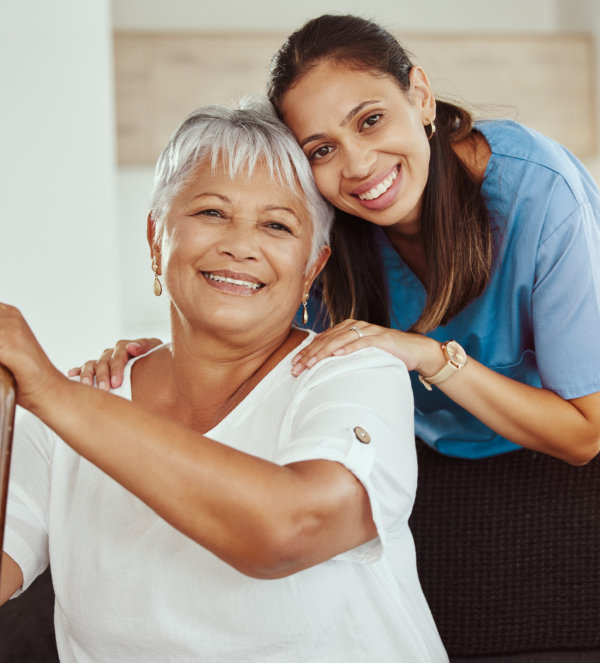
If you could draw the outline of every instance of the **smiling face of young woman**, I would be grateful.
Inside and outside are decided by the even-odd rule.
[[[407,95],[392,76],[354,69],[342,63],[327,61],[318,64],[305,74],[282,96],[281,109],[284,121],[294,134],[310,162],[317,185],[322,195],[338,208],[381,226],[395,226],[398,231],[409,234],[418,233],[421,203],[428,174],[430,151],[425,128],[435,117],[435,101],[427,78],[421,68],[413,67],[410,75],[411,87]]]
[[[153,221],[149,219],[149,238],[152,246],[158,241],[160,249],[157,260],[170,296],[174,317],[187,327],[206,329],[217,335],[232,333],[254,334],[259,338],[283,333],[287,330],[301,301],[329,254],[329,249],[324,247],[320,259],[306,271],[312,244],[312,223],[304,202],[296,193],[278,182],[263,165],[257,165],[251,176],[237,176],[233,181],[222,162],[214,171],[207,162],[199,166],[192,172],[172,202],[157,237]]]

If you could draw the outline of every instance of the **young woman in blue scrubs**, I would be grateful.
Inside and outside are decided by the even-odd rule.
[[[473,122],[466,110],[435,99],[425,72],[412,64],[399,43],[378,25],[353,16],[321,16],[291,35],[272,61],[268,94],[308,157],[320,192],[339,210],[332,256],[320,290],[311,296],[312,326],[333,324],[295,358],[293,372],[299,374],[324,358],[375,345],[403,359],[412,372],[417,435],[443,454],[467,458],[481,458],[513,450],[519,445],[555,456],[574,464],[583,464],[598,454],[600,440],[600,191],[586,170],[566,149],[550,139],[512,121]],[[116,383],[126,354],[122,342],[109,362]],[[106,356],[97,369],[98,381],[108,384],[109,361]],[[328,322],[323,321],[321,301],[328,309]],[[90,379],[90,365],[85,365],[82,377]],[[142,341],[132,352],[145,349]]]

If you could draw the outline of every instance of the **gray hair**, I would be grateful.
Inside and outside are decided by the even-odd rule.
[[[207,106],[197,109],[186,118],[175,132],[162,152],[157,162],[151,201],[152,216],[160,228],[172,202],[194,167],[206,159],[214,169],[219,162],[227,163],[230,177],[234,178],[243,170],[251,176],[257,164],[264,164],[272,177],[277,177],[282,184],[294,191],[300,189],[313,224],[312,247],[307,267],[312,266],[323,246],[329,244],[329,236],[333,218],[333,207],[322,198],[315,184],[308,160],[287,127],[277,117],[273,107],[266,97],[254,96],[244,98],[238,108],[233,109],[217,105]]]

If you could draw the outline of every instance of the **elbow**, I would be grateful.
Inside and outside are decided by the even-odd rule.
[[[255,534],[249,544],[246,553],[237,564],[233,564],[237,570],[250,577],[258,579],[277,579],[289,576],[316,563],[319,560],[311,560],[307,548],[307,538],[292,527],[287,527],[280,525],[271,527],[259,534]]]
[[[600,451],[600,433],[598,433],[583,439],[579,439],[576,444],[570,446],[561,457],[568,463],[574,466],[584,466],[594,459]]]

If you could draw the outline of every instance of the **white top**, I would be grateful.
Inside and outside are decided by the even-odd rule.
[[[413,542],[407,523],[413,503],[417,477],[411,389],[405,365],[382,350],[366,349],[346,357],[327,359],[295,379],[290,373],[293,350],[207,437],[280,464],[312,459],[329,459],[343,464],[358,477],[368,492],[378,533],[376,540],[284,579],[264,580],[244,576],[168,524],[136,497],[75,452],[30,413],[20,413],[14,440],[5,550],[21,566],[26,589],[50,561],[56,595],[55,620],[58,649],[62,663],[238,662],[339,663],[372,661],[414,663],[448,661],[418,581]],[[123,385],[114,393],[130,399],[130,364]],[[353,430],[359,425],[370,434],[371,443],[360,442]]]

